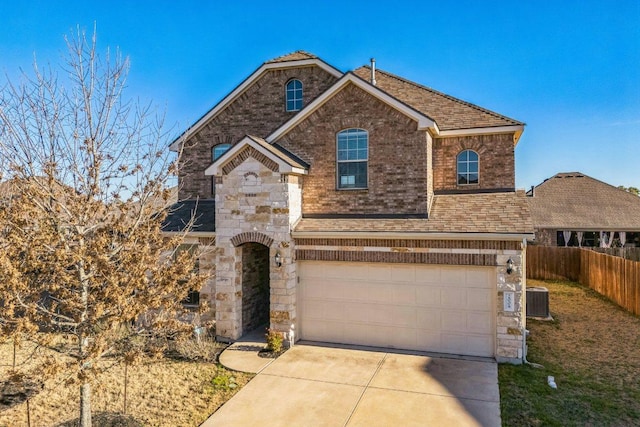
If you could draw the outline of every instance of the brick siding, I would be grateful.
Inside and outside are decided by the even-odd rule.
[[[434,138],[433,145],[433,160],[434,180],[433,185],[435,191],[448,190],[477,190],[515,188],[515,167],[513,133],[508,134],[499,134],[444,138]],[[470,149],[478,152],[480,165],[479,172],[479,185],[457,185],[457,156],[462,150]]]
[[[198,197],[203,198],[212,198],[212,177],[204,176],[204,171],[212,162],[212,148],[216,145],[226,143],[234,144],[247,134],[266,137],[296,113],[285,111],[285,83],[292,78],[298,78],[303,84],[303,105],[307,105],[332,85],[338,79],[318,66],[268,71],[229,105],[219,113],[197,133],[185,143],[179,171],[179,200]]]
[[[406,116],[353,85],[348,85],[288,133],[281,138],[277,142],[310,164],[309,175],[304,177],[303,210],[304,214],[427,214],[427,131],[417,131],[417,124]],[[366,130],[369,136],[368,188],[364,190],[336,190],[336,136],[338,132],[348,128],[360,128]]]

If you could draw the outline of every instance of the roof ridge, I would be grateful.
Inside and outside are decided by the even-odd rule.
[[[513,122],[516,124],[524,125],[524,123],[480,106],[444,93],[427,86],[418,83],[404,78],[384,70],[382,70],[376,67],[376,72],[379,72],[397,80],[407,83],[421,89],[426,90],[450,100],[467,106],[491,115],[495,117]],[[364,68],[370,69],[369,65],[363,65],[357,69]]]
[[[318,56],[303,50],[295,50],[297,51],[290,52],[271,59],[272,60],[265,61],[265,63],[282,62],[294,60],[299,60],[297,59],[288,59],[288,57],[292,57],[298,55],[308,57],[305,59],[318,59]]]

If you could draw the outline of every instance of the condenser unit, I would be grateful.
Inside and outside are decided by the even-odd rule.
[[[526,287],[526,317],[534,317],[549,318],[549,296],[548,289],[544,287]]]

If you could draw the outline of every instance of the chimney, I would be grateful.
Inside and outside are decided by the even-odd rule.
[[[375,72],[375,58],[372,58],[370,59],[371,63],[371,84],[375,86],[376,85]]]

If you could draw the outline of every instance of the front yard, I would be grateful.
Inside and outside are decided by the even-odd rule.
[[[640,425],[640,318],[633,316],[586,287],[567,281],[544,281],[528,280],[527,286],[546,286],[550,293],[550,310],[555,321],[549,322],[528,320],[527,327],[530,331],[528,361],[543,364],[544,369],[538,369],[528,366],[499,365],[499,378],[502,422],[504,426],[617,426]],[[549,375],[554,376],[558,388],[554,390],[546,383]]]
[[[200,424],[249,380],[251,375],[229,371],[213,363],[164,359],[128,368],[127,414],[137,421],[131,425],[184,427],[192,427]],[[70,421],[79,417],[79,387],[66,385],[64,375],[58,375],[55,379],[46,382],[44,389],[29,401],[31,426],[68,426]],[[93,400],[94,426],[101,427],[104,423],[96,422],[96,414],[122,412],[124,396],[124,370],[122,365],[110,368],[99,377],[100,387],[94,387]],[[0,427],[27,426],[27,404],[23,403],[6,410],[0,403]],[[0,382],[6,379],[13,357],[13,347],[10,343],[0,344]],[[18,363],[25,360],[30,345],[26,345],[17,355]],[[22,365],[21,369],[28,370],[28,366]],[[111,425],[122,425],[121,421]]]

